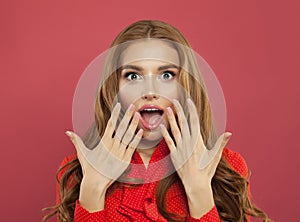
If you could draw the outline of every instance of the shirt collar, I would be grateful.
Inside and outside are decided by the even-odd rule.
[[[138,179],[144,183],[149,183],[160,180],[174,172],[174,168],[169,154],[170,152],[168,147],[164,139],[163,138],[157,146],[151,157],[148,167],[146,168],[140,155],[138,151],[135,151],[132,157],[130,168],[131,168],[128,174],[127,175],[128,178],[134,178]]]

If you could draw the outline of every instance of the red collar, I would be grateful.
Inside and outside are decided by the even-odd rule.
[[[174,168],[169,155],[170,152],[168,147],[164,139],[160,141],[160,142],[157,146],[151,157],[148,167],[149,168],[146,168],[140,155],[137,151],[135,151],[132,157],[131,163],[129,167],[131,169],[127,176],[129,178],[131,178],[142,179],[143,183],[149,183],[160,180],[174,172]]]

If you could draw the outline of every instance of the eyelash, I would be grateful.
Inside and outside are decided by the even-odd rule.
[[[140,77],[141,79],[141,75],[137,74],[139,73],[133,72],[127,72],[126,74],[125,72],[124,78],[129,79],[127,80],[132,81],[135,79],[130,79],[129,76],[133,74],[134,74]],[[164,71],[161,75],[161,76],[167,73],[168,73],[172,76],[171,80],[172,79],[177,75],[172,71]]]
[[[138,73],[134,72],[127,72],[129,73],[125,73],[124,78],[128,79],[128,80],[132,81],[134,79],[129,79],[129,76],[133,74],[138,75],[136,76],[140,76]]]
[[[165,73],[169,73],[172,77],[171,79],[173,79],[174,78],[176,74],[172,71],[164,71],[161,76],[165,74]]]

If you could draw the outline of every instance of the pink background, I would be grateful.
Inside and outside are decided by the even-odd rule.
[[[100,1],[57,0],[45,1],[7,1],[0,2],[1,42],[1,88],[1,185],[0,193],[1,221],[40,221],[42,216],[41,208],[54,204],[55,198],[55,173],[63,157],[75,151],[63,131],[72,128],[72,102],[74,90],[82,72],[92,59],[105,50],[119,31],[128,25],[140,19],[160,19],[172,24],[182,31],[193,47],[213,68],[223,88],[227,104],[227,130],[234,133],[227,147],[240,152],[245,158],[252,173],[251,187],[255,202],[277,221],[293,221],[298,215],[298,206],[300,181],[299,176],[299,132],[300,54],[299,1],[195,1],[129,1],[108,1],[104,3]]]

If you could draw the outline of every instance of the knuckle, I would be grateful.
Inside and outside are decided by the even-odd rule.
[[[137,139],[136,138],[129,144],[128,149],[134,149],[132,148],[136,147],[137,143]]]
[[[177,131],[174,131],[174,136],[179,139],[181,138],[181,132],[180,134],[179,130],[175,130]]]

